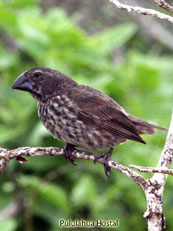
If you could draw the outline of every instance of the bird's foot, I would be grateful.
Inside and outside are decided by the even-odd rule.
[[[64,149],[64,156],[66,160],[66,161],[70,161],[73,165],[77,165],[74,161],[74,159],[72,155],[70,154],[75,150],[75,146],[69,143],[67,143]]]
[[[110,159],[112,155],[113,149],[114,148],[110,148],[110,149],[107,153],[99,155],[96,157],[95,156],[94,162],[96,165],[96,161],[101,158],[103,159],[103,162],[105,173],[108,179],[109,177],[110,179],[111,173],[111,169],[108,164],[108,162]]]

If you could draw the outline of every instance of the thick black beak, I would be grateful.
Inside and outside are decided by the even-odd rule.
[[[12,89],[16,89],[24,91],[29,91],[30,93],[33,89],[32,88],[32,86],[30,82],[25,76],[24,74],[26,73],[24,73],[20,75],[14,82],[12,86]]]

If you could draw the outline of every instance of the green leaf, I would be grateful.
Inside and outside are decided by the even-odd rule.
[[[86,176],[83,177],[77,182],[72,191],[71,197],[72,201],[75,205],[81,206],[82,205],[87,205],[92,204],[97,194],[96,193],[96,187],[95,183],[91,177],[86,175]]]
[[[138,88],[142,90],[152,90],[158,87],[158,86],[160,82],[160,77],[158,68],[153,67],[145,65],[146,64],[141,64],[136,67],[136,79]]]
[[[12,9],[12,8],[7,6],[7,5],[2,3],[1,1],[0,3],[0,27],[1,27],[6,31],[9,33],[10,32],[15,32],[16,24],[16,17],[15,13]]]
[[[92,46],[97,47],[98,47],[100,54],[105,55],[111,54],[113,51],[115,49],[120,46],[121,46],[125,43],[134,35],[136,31],[136,27],[134,24],[130,23],[126,24],[122,24],[112,28],[106,30],[96,35],[91,38],[91,42]]]
[[[44,198],[45,200],[49,201],[49,203],[54,205],[55,206],[60,207],[64,211],[68,213],[70,209],[69,204],[66,193],[64,191],[60,186],[49,183],[45,183],[44,181],[39,187],[39,193],[40,197]]]
[[[28,1],[20,0],[13,0],[11,4],[12,6],[18,8],[22,8],[22,9],[26,7],[36,6],[36,5],[38,2],[38,0],[26,0]]]
[[[0,230],[3,231],[15,231],[17,227],[17,221],[15,219],[9,218],[11,219],[8,219],[0,221]]]
[[[63,188],[57,185],[51,183],[45,182],[40,179],[36,177],[26,176],[21,176],[20,179],[20,183],[25,187],[29,187],[30,191],[36,192],[39,199],[42,199],[48,202],[53,206],[61,209],[65,212],[67,213],[70,211],[70,207],[67,195]]]
[[[12,53],[10,53],[6,51],[1,51],[0,62],[0,70],[3,70],[9,68],[14,65],[16,64],[17,58],[16,54],[11,52]]]

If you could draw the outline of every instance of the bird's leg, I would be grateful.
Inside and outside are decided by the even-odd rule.
[[[75,150],[75,146],[72,144],[68,143],[65,145],[64,152],[64,156],[66,160],[66,161],[70,161],[73,165],[77,165],[76,164],[74,161],[73,156],[72,158],[71,153]]]
[[[95,157],[94,162],[95,164],[97,160],[101,158],[103,158],[103,161],[105,173],[108,178],[111,176],[111,169],[108,165],[108,161],[109,161],[112,155],[113,149],[115,148],[110,148],[108,152],[104,154],[98,155],[99,156]]]

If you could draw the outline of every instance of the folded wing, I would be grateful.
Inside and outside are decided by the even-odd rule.
[[[76,89],[76,91],[73,91],[73,95],[69,96],[73,102],[78,118],[85,122],[87,125],[101,129],[106,131],[112,134],[113,136],[125,139],[133,140],[138,142],[145,143],[145,141],[140,137],[136,128],[132,121],[128,117],[126,113],[123,108],[112,99],[101,92],[92,88],[85,86],[81,85],[81,89]]]

